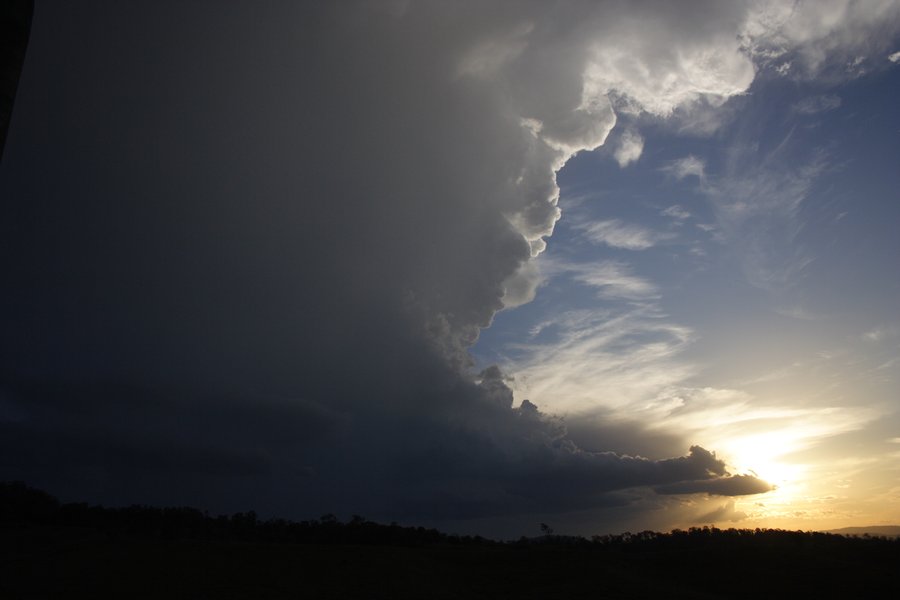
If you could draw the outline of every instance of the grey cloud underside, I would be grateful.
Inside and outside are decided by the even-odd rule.
[[[658,460],[580,449],[567,437],[565,427],[527,403],[515,410],[499,398],[498,390],[456,381],[440,395],[429,389],[429,407],[358,407],[350,413],[292,399],[252,396],[206,396],[170,390],[143,390],[128,386],[18,384],[5,386],[0,441],[3,475],[27,472],[34,483],[54,487],[69,495],[113,502],[200,503],[221,510],[241,510],[251,506],[271,513],[307,515],[328,511],[361,512],[384,518],[464,518],[589,509],[624,502],[615,492],[648,487],[663,495],[702,493],[729,495],[761,493],[772,487],[751,476],[729,476],[724,463],[702,447],[692,447],[688,456]]]
[[[383,4],[230,5],[214,14],[193,5],[162,9],[156,3],[40,5],[0,178],[0,256],[5,292],[1,298],[0,478],[23,478],[59,493],[100,501],[193,503],[235,509],[251,507],[291,515],[344,510],[375,516],[468,516],[585,508],[611,502],[609,493],[637,487],[730,494],[766,487],[727,475],[724,463],[697,446],[685,457],[655,460],[581,449],[567,436],[565,426],[528,404],[515,408],[499,370],[470,375],[467,349],[506,301],[507,283],[523,275],[557,218],[555,172],[570,153],[601,144],[616,120],[603,89],[651,98],[647,80],[629,87],[629,67],[593,43],[606,35],[618,44],[616,22],[635,28],[625,4],[484,4],[412,3],[398,12]],[[664,34],[658,46],[641,37],[628,58],[654,65],[681,43],[684,56],[725,43],[721,94],[738,92],[753,69],[722,32],[742,11],[716,1],[679,5],[639,5],[636,11]],[[663,91],[671,105],[701,93],[684,86]],[[588,87],[583,76],[591,59],[609,67],[610,79],[595,71]]]
[[[685,481],[653,487],[658,494],[681,494],[704,493],[725,496],[737,496],[763,493],[773,490],[773,486],[750,475],[735,475],[735,476],[710,480]]]

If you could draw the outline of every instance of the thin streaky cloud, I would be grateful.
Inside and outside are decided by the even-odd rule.
[[[842,99],[838,96],[834,94],[826,94],[807,97],[792,105],[792,112],[803,115],[813,115],[830,111],[839,108],[842,103]]]
[[[513,387],[517,396],[530,398],[551,413],[582,414],[602,408],[633,415],[646,407],[648,400],[659,395],[662,391],[679,385],[696,373],[695,366],[678,358],[684,348],[694,340],[695,334],[690,328],[673,323],[651,306],[644,305],[615,313],[600,311],[567,311],[558,315],[553,323],[557,335],[550,341],[515,344],[519,358],[508,367],[517,374]]]
[[[669,217],[678,222],[684,221],[688,219],[692,216],[691,213],[679,205],[675,204],[661,211],[659,215]]]
[[[645,250],[655,246],[658,242],[672,238],[671,234],[657,232],[642,226],[625,223],[618,219],[612,219],[576,225],[575,228],[582,231],[585,238],[596,244],[603,244],[611,247],[632,250]]]
[[[736,144],[731,149],[729,162],[724,174],[709,178],[702,191],[710,201],[716,216],[717,225],[722,237],[740,256],[745,276],[752,285],[772,292],[785,290],[797,284],[805,269],[815,258],[808,249],[797,243],[797,235],[802,230],[801,207],[810,195],[816,182],[831,166],[826,151],[813,148],[805,161],[785,161],[784,158],[791,147],[793,137],[790,131],[775,149],[760,156],[754,143]]]
[[[606,260],[596,263],[583,263],[569,265],[566,269],[576,281],[598,290],[598,295],[605,298],[646,299],[657,297],[658,288],[648,279],[635,275],[626,263],[613,260]]]

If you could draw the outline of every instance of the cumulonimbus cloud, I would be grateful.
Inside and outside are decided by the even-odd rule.
[[[753,4],[712,2],[305,3],[257,8],[232,3],[211,14],[191,6],[175,8],[154,3],[39,5],[2,172],[1,263],[6,281],[2,302],[3,428],[3,478],[29,479],[67,496],[93,500],[174,502],[305,515],[317,510],[409,517],[562,510],[602,503],[604,493],[635,487],[729,494],[764,490],[727,474],[723,463],[694,448],[688,456],[653,461],[611,452],[585,452],[567,438],[565,426],[528,403],[514,408],[501,372],[470,373],[468,349],[499,309],[528,300],[539,275],[531,268],[558,218],[556,173],[574,153],[601,146],[623,110],[664,118],[693,102],[721,103],[750,86],[768,29],[746,34]],[[645,296],[653,291],[612,262],[575,274],[606,293]],[[702,168],[686,166],[675,173],[703,176]]]

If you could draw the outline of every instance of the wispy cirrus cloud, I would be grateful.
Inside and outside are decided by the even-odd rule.
[[[833,93],[807,97],[792,105],[792,111],[798,114],[805,115],[812,115],[830,111],[839,108],[842,103],[841,98]]]
[[[672,234],[655,231],[643,226],[626,223],[619,219],[611,219],[591,222],[584,222],[574,225],[575,229],[583,232],[584,237],[596,244],[603,244],[611,247],[632,250],[646,250],[665,240],[672,239]]]
[[[595,263],[584,263],[570,264],[563,267],[576,281],[598,290],[598,295],[605,298],[618,298],[634,300],[655,298],[658,293],[657,287],[650,280],[634,274],[629,266],[624,262],[613,260],[605,260]]]
[[[662,171],[672,175],[677,180],[682,180],[690,176],[696,176],[701,183],[705,180],[706,161],[694,155],[688,155],[688,156],[672,161],[661,169]]]
[[[708,180],[703,192],[711,202],[721,234],[740,256],[745,276],[752,285],[771,291],[784,291],[796,284],[806,267],[814,258],[809,251],[797,242],[797,237],[802,229],[800,210],[820,176],[830,167],[826,153],[820,149],[815,151],[802,162],[786,159],[791,133],[771,152],[759,156],[755,144],[734,145],[731,160],[724,174]]]
[[[900,335],[900,326],[893,324],[891,325],[882,325],[871,329],[862,334],[862,339],[868,342],[881,342]]]
[[[542,339],[512,345],[518,356],[508,367],[517,376],[512,386],[518,397],[531,399],[550,412],[570,415],[588,413],[601,409],[626,412],[645,405],[648,400],[659,395],[662,390],[678,385],[695,373],[695,367],[679,358],[680,354],[694,338],[694,333],[690,328],[673,323],[650,303],[612,311],[564,311],[541,324]]]

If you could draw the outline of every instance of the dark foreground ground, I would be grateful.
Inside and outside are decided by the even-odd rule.
[[[78,504],[60,505],[49,496],[20,486],[0,484],[0,552],[0,598],[254,598],[543,598],[900,598],[900,541],[884,538],[852,538],[835,535],[774,530],[724,530],[700,528],[663,534],[649,532],[582,539],[549,536],[509,543],[444,535],[436,531],[374,524],[358,518],[343,524],[329,516],[309,522],[260,521],[251,513],[213,518],[195,510],[136,507],[109,509]]]

